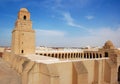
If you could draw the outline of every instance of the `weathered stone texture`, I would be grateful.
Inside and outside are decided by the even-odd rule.
[[[12,69],[11,69],[10,65],[5,62],[0,58],[0,84],[21,84],[21,77]]]

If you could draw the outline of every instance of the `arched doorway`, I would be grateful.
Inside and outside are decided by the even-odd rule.
[[[118,72],[118,83],[120,84],[120,67],[119,65]]]

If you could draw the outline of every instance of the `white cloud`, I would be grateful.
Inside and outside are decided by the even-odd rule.
[[[75,23],[74,19],[72,18],[70,13],[68,12],[63,12],[63,17],[66,22],[69,26],[80,28],[88,31],[88,29],[87,29],[83,26],[79,24]]]
[[[95,19],[94,18],[94,16],[84,16],[89,20]]]
[[[66,33],[62,31],[52,30],[47,30],[37,29],[35,30],[38,35],[43,36],[64,36],[65,34]]]
[[[120,39],[119,38],[120,36],[119,31],[120,33],[120,28],[119,28],[116,30],[115,30],[111,28],[100,28],[98,29],[91,29],[91,33],[90,31],[89,36],[86,32],[86,36],[82,36],[78,35],[80,36],[78,37],[71,38],[72,41],[70,42],[74,42],[72,43],[76,45],[74,46],[85,46],[89,45],[94,46],[100,46],[104,45],[104,44],[107,40],[111,40],[117,47],[120,47],[120,43],[119,45],[120,41]]]
[[[96,29],[91,32],[91,33],[93,36],[102,37],[100,38],[105,40],[106,39],[113,40],[115,43],[118,39],[119,41],[120,33],[119,35],[120,29],[120,28],[115,29],[109,28],[99,28],[101,29]]]
[[[104,44],[107,40],[111,40],[114,44],[116,47],[120,47],[120,27],[115,29],[113,28],[106,27],[104,28],[94,29],[90,32],[89,36],[86,32],[86,36],[81,36],[79,33],[78,36],[70,37],[69,38],[68,32],[61,31],[55,30],[47,30],[35,29],[36,33],[36,46],[44,45],[45,46],[56,46],[71,47],[84,47],[89,45],[92,46],[103,46]],[[0,36],[1,38],[4,37],[9,39],[4,39],[0,40],[1,44],[0,42],[0,45],[7,45],[9,44],[9,46],[11,41],[9,40],[12,38],[8,37],[12,34],[11,33],[10,31],[9,33],[6,37],[4,34],[0,34],[3,36]],[[7,43],[8,41],[9,43]]]
[[[62,42],[63,39],[66,33],[67,32],[55,30],[47,30],[35,29],[36,33],[36,45],[41,46],[39,45],[44,46],[54,46],[62,44],[59,42]]]
[[[74,27],[79,28],[85,31],[90,32],[91,30],[79,24],[75,23],[74,18],[72,18],[71,14],[68,12],[64,12],[62,13],[63,15],[63,20],[65,20],[68,25]]]
[[[36,30],[36,35],[37,39],[36,37],[37,43],[36,41],[37,45],[53,46],[57,46],[72,47],[79,47],[84,46],[84,47],[88,45],[93,46],[103,46],[104,44],[107,40],[111,40],[114,44],[116,47],[120,47],[120,41],[119,37],[120,37],[119,31],[120,33],[120,28],[118,28],[115,30],[111,28],[101,28],[97,29],[93,29],[90,33],[90,35],[83,36],[77,35],[79,36],[69,37],[69,35],[67,36],[65,32],[58,31],[54,30],[50,31],[52,30]]]

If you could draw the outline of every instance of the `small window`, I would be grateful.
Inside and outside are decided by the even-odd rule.
[[[23,19],[26,20],[26,16],[24,16]]]
[[[105,52],[105,57],[108,57],[108,52]]]
[[[100,54],[100,58],[102,58],[102,54]]]
[[[24,50],[21,50],[22,55],[24,52]]]

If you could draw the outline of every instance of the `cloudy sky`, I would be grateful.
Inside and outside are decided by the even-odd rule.
[[[36,46],[59,46],[64,47],[62,46],[69,47],[74,47],[93,46],[103,46],[103,45],[107,40],[111,40],[114,44],[116,47],[120,47],[120,0],[0,0],[0,46],[6,46],[4,45],[10,46],[11,44],[11,32],[14,28],[14,24],[17,18],[17,14],[20,9],[20,8],[25,7],[30,11],[31,15],[31,19],[33,23],[33,28],[36,32]]]

